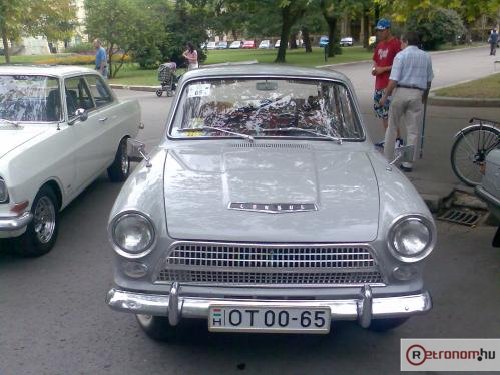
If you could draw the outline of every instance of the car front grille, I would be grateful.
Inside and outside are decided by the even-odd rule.
[[[156,282],[176,282],[195,284],[239,285],[260,286],[269,285],[273,286],[282,285],[286,286],[299,285],[314,286],[341,285],[384,284],[384,278],[373,256],[371,247],[367,245],[262,245],[182,242],[174,244],[169,250],[156,275]]]

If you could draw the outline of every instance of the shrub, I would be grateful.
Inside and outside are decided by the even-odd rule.
[[[81,43],[70,47],[66,48],[66,52],[73,53],[91,52],[95,53],[95,48],[94,48],[92,43]]]
[[[427,50],[436,50],[442,44],[449,42],[455,43],[457,35],[461,35],[465,33],[465,28],[461,19],[457,12],[453,10],[440,8],[432,8],[420,9],[412,14],[408,17],[407,30],[417,32],[420,36],[423,48]]]
[[[69,56],[59,57],[53,57],[34,61],[37,64],[62,65],[93,65],[95,62],[95,55],[88,55],[74,54]],[[118,62],[121,60],[122,54],[116,54],[112,56],[112,62]],[[127,55],[125,58],[124,62],[131,62],[131,58]]]

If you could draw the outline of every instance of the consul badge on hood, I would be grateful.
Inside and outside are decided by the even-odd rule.
[[[243,211],[270,213],[276,214],[285,213],[303,212],[312,211],[317,211],[318,209],[317,204],[312,204],[304,203],[306,204],[296,203],[295,204],[289,203],[269,204],[249,203],[233,203],[231,202],[228,208],[231,209]]]

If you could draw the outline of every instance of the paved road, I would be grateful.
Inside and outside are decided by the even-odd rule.
[[[496,228],[486,226],[471,228],[438,222],[439,238],[438,248],[431,257],[426,272],[427,285],[434,297],[435,307],[427,316],[417,317],[391,333],[377,334],[347,323],[334,325],[332,334],[325,336],[267,336],[209,334],[202,323],[187,328],[185,338],[175,345],[159,344],[146,338],[139,329],[132,316],[111,311],[104,303],[104,296],[111,284],[111,251],[107,243],[106,226],[107,216],[121,185],[110,183],[104,175],[94,183],[62,213],[59,241],[52,252],[38,259],[18,259],[0,252],[0,375],[37,374],[203,374],[207,373],[228,374],[236,373],[261,374],[284,372],[291,374],[399,374],[399,338],[424,337],[478,337],[489,338],[500,337],[498,314],[500,310],[500,252],[489,245]],[[121,97],[139,97],[146,128],[138,136],[151,147],[158,142],[171,99],[157,97],[152,93],[123,91],[118,92]],[[465,117],[470,109],[449,109],[442,111],[436,109],[431,120],[437,139],[430,141],[437,148],[447,135],[440,135],[439,129],[449,131],[457,123],[448,117]],[[467,63],[460,53],[455,60]],[[445,175],[449,172],[437,169],[434,173]],[[362,110],[368,115],[370,110],[365,103]],[[427,160],[430,151],[423,160],[430,165],[436,164]]]

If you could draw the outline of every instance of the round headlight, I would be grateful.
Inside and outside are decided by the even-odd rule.
[[[432,250],[435,244],[435,235],[434,226],[430,220],[420,216],[407,216],[396,220],[390,231],[389,238],[389,247],[397,258],[405,262],[416,262],[426,257]]]
[[[112,241],[125,253],[119,252],[122,255],[128,257],[139,257],[144,256],[153,244],[155,234],[153,224],[144,216],[137,213],[126,213],[115,220],[112,227]]]

